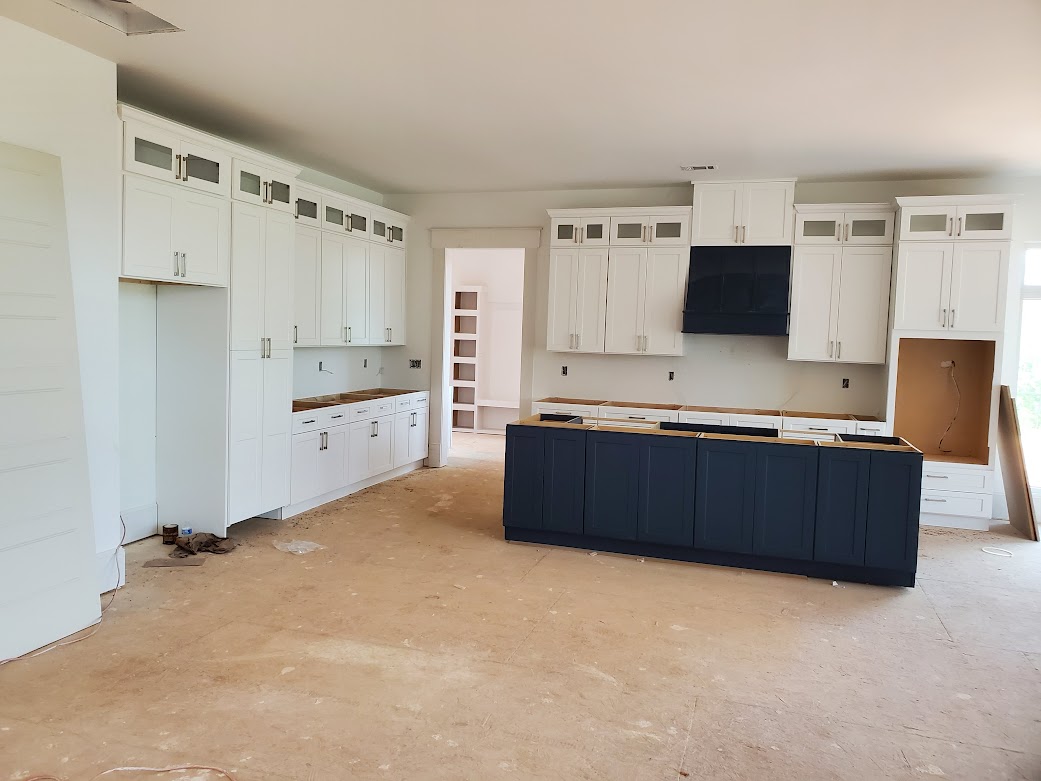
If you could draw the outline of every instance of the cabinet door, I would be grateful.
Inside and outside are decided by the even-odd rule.
[[[698,440],[696,473],[694,547],[734,552],[751,553],[753,545],[753,524],[755,504],[755,444],[743,441],[703,439]]]
[[[322,494],[339,490],[348,484],[347,460],[349,431],[349,426],[339,426],[325,431],[325,449],[321,452],[319,460],[319,488]]]
[[[610,245],[615,246],[641,246],[648,243],[648,218],[641,216],[634,216],[630,217],[611,217],[611,232]]]
[[[792,559],[811,559],[813,554],[818,460],[818,447],[787,444],[756,445],[755,513],[753,551],[757,554]]]
[[[894,317],[894,328],[902,330],[942,331],[947,327],[950,292],[950,284],[954,245],[950,243],[916,243],[901,244],[897,267],[897,290]]]
[[[692,222],[692,245],[734,245],[738,243],[739,220],[742,214],[742,185],[738,183],[699,183],[694,186],[694,206]]]
[[[325,198],[323,202],[322,219],[322,226],[325,230],[332,231],[346,232],[350,225],[350,205],[345,201],[339,201],[329,198]]]
[[[368,316],[368,257],[370,244],[366,241],[350,238],[344,242],[343,281],[343,294],[344,324],[346,328],[346,344],[363,344],[369,343]]]
[[[347,205],[344,221],[344,226],[347,232],[357,239],[368,239],[370,236],[371,218],[370,212],[366,209],[361,208],[356,204],[352,203]]]
[[[640,464],[640,435],[590,431],[586,435],[585,519],[584,530],[585,535],[626,540],[638,540]]]
[[[611,248],[609,259],[608,289],[605,340],[605,353],[637,354],[641,352],[643,331],[642,274],[646,259],[646,249]]]
[[[190,283],[219,286],[227,286],[229,282],[229,265],[231,226],[231,204],[225,199],[185,190],[179,194],[175,211],[174,245],[182,254],[182,278]]]
[[[839,361],[853,363],[885,363],[889,313],[892,252],[890,247],[847,246],[842,251],[836,309],[837,315],[835,358]]]
[[[561,218],[553,218],[551,221],[551,246],[555,247],[562,246],[577,245],[579,242],[579,236],[581,232],[581,218],[577,216],[573,217]]]
[[[794,182],[749,182],[744,184],[742,199],[742,214],[741,243],[753,245],[792,245],[792,235],[794,192]]]
[[[319,322],[321,283],[321,232],[313,228],[298,227],[295,240],[293,293],[294,339],[294,346],[313,346],[319,344]]]
[[[696,439],[677,437],[646,437],[640,453],[639,475],[640,492],[638,514],[638,539],[642,541],[685,546],[693,546],[695,503]]]
[[[394,455],[393,451],[394,443],[394,416],[385,416],[374,420],[374,434],[369,443],[369,470],[371,475],[377,475],[390,470],[394,468]]]
[[[424,460],[428,457],[429,413],[428,409],[412,411],[413,419],[409,437],[409,462],[414,462]]]
[[[1011,220],[1013,208],[1011,204],[988,206],[962,206],[957,209],[955,236],[962,239],[1007,240],[1011,237]]]
[[[161,281],[180,280],[180,262],[174,242],[174,231],[176,204],[181,193],[177,186],[133,176],[124,176],[123,253],[122,272],[124,276]]]
[[[885,453],[871,453],[867,524],[864,562],[866,566],[909,571],[915,570],[917,556],[921,494],[922,458],[920,454]]]
[[[301,226],[321,228],[322,224],[323,201],[321,195],[315,192],[301,188],[297,188],[296,199],[295,216]]]
[[[579,248],[552,249],[550,260],[547,327],[547,351],[566,351],[574,349],[576,329],[575,319],[577,295],[576,287],[579,264]]]
[[[580,249],[578,255],[577,278],[575,284],[574,315],[574,350],[582,352],[603,353],[605,348],[605,338],[608,286],[608,274],[609,250],[605,247],[593,249]]]
[[[376,241],[388,242],[389,230],[388,221],[386,216],[377,213],[372,215],[371,220],[371,225],[369,233],[370,237]]]
[[[271,350],[290,349],[292,345],[293,329],[293,266],[295,243],[295,223],[291,215],[268,210],[265,216],[265,245],[263,331]]]
[[[393,419],[393,465],[395,469],[409,462],[409,445],[412,422],[412,412],[402,412],[395,415]]]
[[[950,291],[950,313],[948,324],[950,330],[961,332],[999,332],[1004,330],[1004,308],[1007,280],[1008,242],[964,242],[954,244]]]
[[[235,350],[230,353],[229,392],[229,448],[228,483],[229,525],[266,511],[261,505],[261,481],[263,454],[264,370],[260,349],[252,350]]]
[[[957,208],[955,206],[930,206],[904,207],[900,208],[900,226],[899,237],[901,241],[915,240],[920,241],[935,241],[953,238]]]
[[[262,206],[266,204],[268,175],[265,169],[235,158],[232,167],[232,198],[239,201]]]
[[[533,529],[542,529],[544,457],[544,433],[547,429],[526,426],[508,425],[506,437],[503,517],[503,526]]]
[[[231,156],[212,148],[186,141],[182,141],[179,146],[182,159],[181,170],[182,181],[190,187],[226,198],[229,196],[229,186],[231,175]]]
[[[831,361],[835,359],[835,324],[840,278],[841,247],[836,243],[831,246],[797,246],[793,255],[788,360]]]
[[[689,231],[690,225],[690,217],[684,213],[679,215],[655,216],[647,217],[648,227],[648,240],[653,245],[690,247],[690,241]]]
[[[816,516],[813,559],[817,561],[842,564],[864,565],[865,535],[868,505],[870,451],[838,448],[821,447],[819,455]]]
[[[609,217],[582,217],[580,221],[580,228],[578,236],[579,244],[586,246],[609,246],[611,236],[611,221]]]
[[[385,326],[387,330],[387,343],[401,345],[405,344],[405,312],[406,298],[405,251],[397,246],[385,249],[384,274],[384,298]]]
[[[263,410],[262,419],[263,433],[261,483],[261,512],[266,512],[289,504],[289,489],[292,416],[292,351],[288,349],[272,350],[269,357],[262,360],[263,382]]]
[[[346,344],[344,317],[344,274],[347,243],[344,236],[323,232],[321,238],[321,270],[320,341],[322,345],[336,346]]]
[[[353,484],[366,479],[372,475],[369,469],[369,459],[370,443],[373,436],[373,421],[367,420],[354,423],[349,426],[347,466],[349,484]]]
[[[314,498],[323,492],[319,485],[318,466],[320,451],[324,441],[321,431],[314,431],[293,435],[292,440],[290,495],[290,504],[296,504]]]
[[[262,348],[262,340],[266,335],[263,330],[263,309],[264,305],[263,272],[265,260],[265,212],[263,207],[244,203],[233,203],[232,208],[232,262],[230,294],[231,322],[231,350],[249,350]]]
[[[124,147],[123,164],[125,170],[153,178],[171,182],[179,180],[180,170],[178,155],[181,141],[177,136],[160,129],[127,121],[124,125]]]
[[[844,215],[843,239],[845,243],[860,245],[889,245],[893,243],[895,217],[893,213],[865,212],[849,212]]]
[[[282,174],[268,173],[267,182],[267,203],[272,209],[292,216],[295,211],[295,185],[292,178]]]
[[[559,429],[546,429],[544,433],[544,470],[542,528],[551,531],[579,534],[583,533],[586,444],[586,431]]]
[[[818,213],[796,213],[795,232],[795,245],[819,244],[828,245],[834,245],[842,243],[844,214],[839,212]]]
[[[643,279],[642,297],[643,323],[643,353],[659,355],[682,355],[683,349],[682,332],[682,313],[687,271],[689,264],[689,247],[652,247],[647,250]]]
[[[388,248],[384,245],[374,243],[369,245],[368,254],[368,284],[367,288],[368,326],[368,344],[384,344],[388,341],[385,303],[386,263]]]

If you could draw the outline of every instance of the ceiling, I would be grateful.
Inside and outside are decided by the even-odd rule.
[[[716,164],[716,178],[791,176],[819,180],[1041,173],[1041,4],[1038,0],[876,0],[854,3],[825,0],[644,0],[638,3],[607,0],[139,0],[137,4],[184,29],[179,33],[128,37],[47,0],[0,0],[0,13],[119,63],[119,98],[381,192],[487,191],[657,185],[690,181],[681,164]]]

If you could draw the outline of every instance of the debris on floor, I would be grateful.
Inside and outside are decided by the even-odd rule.
[[[325,546],[311,541],[292,540],[288,542],[277,541],[272,544],[280,551],[301,555],[326,548]]]
[[[183,567],[200,566],[205,563],[205,559],[200,557],[176,557],[178,558],[152,559],[147,561],[142,565],[145,567],[157,567],[164,568]]]
[[[176,548],[168,555],[172,558],[183,558],[196,555],[201,552],[219,554],[224,554],[233,550],[239,543],[229,538],[221,538],[209,533],[195,533],[188,535],[178,536],[175,541]]]

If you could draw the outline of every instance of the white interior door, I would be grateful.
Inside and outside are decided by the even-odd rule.
[[[897,266],[897,292],[894,316],[894,329],[945,331],[948,320],[951,269],[954,245],[950,243],[913,243],[909,242],[901,245]]]
[[[233,203],[232,218],[232,250],[230,295],[231,317],[231,350],[261,350],[263,334],[263,274],[265,243],[265,212],[263,207],[242,203]]]
[[[642,334],[641,278],[646,256],[646,249],[612,248],[610,252],[605,343],[605,352],[637,354],[642,350]]]
[[[329,346],[345,344],[346,327],[344,323],[344,274],[346,245],[346,239],[340,235],[323,232],[321,240],[320,344]]]
[[[827,361],[835,360],[834,329],[835,299],[838,293],[841,248],[837,243],[832,246],[798,246],[793,255],[791,297],[791,314],[788,345],[788,360]]]
[[[950,313],[948,323],[949,329],[964,332],[978,331],[998,332],[1004,329],[1004,306],[1006,270],[1008,259],[1008,242],[965,242],[954,244],[950,293]]]
[[[835,359],[840,361],[854,363],[885,363],[892,257],[892,250],[888,247],[846,246],[842,252],[840,278],[836,309],[837,315]]]
[[[686,270],[689,263],[689,249],[685,247],[658,247],[648,249],[644,273],[643,318],[644,352],[648,354],[665,355],[682,355],[682,312],[685,289]]]
[[[293,259],[295,243],[295,222],[291,215],[270,210],[266,213],[264,266],[263,325],[263,336],[270,340],[269,346],[271,350],[283,350],[292,348],[293,304]]]
[[[551,252],[549,278],[547,329],[547,351],[568,351],[574,348],[575,324],[576,278],[578,266],[579,248],[555,249]]]
[[[0,143],[0,421],[0,494],[3,498],[0,531],[0,659],[13,658],[91,625],[100,619],[94,541],[60,161],[57,157]]]
[[[176,203],[180,194],[178,185],[128,175],[124,176],[123,255],[123,276],[163,281],[179,280],[179,262],[174,244],[174,219]]]
[[[343,295],[344,323],[346,330],[346,344],[367,344],[369,339],[368,326],[368,261],[369,243],[363,240],[347,239],[344,246]]]
[[[293,298],[294,346],[311,346],[319,344],[319,323],[321,235],[319,229],[298,227],[295,240]]]
[[[607,247],[590,249],[580,249],[578,256],[577,277],[575,282],[573,326],[575,334],[574,347],[577,351],[600,353],[604,352],[605,346],[609,251]]]

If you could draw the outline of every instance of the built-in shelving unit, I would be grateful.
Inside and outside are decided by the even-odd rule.
[[[452,423],[454,431],[474,432],[477,427],[477,359],[479,343],[479,327],[480,307],[483,290],[480,286],[459,286],[453,290],[452,335]]]

